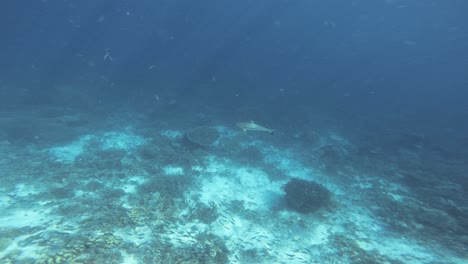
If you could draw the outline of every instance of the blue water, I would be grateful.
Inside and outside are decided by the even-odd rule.
[[[466,263],[468,259],[468,135],[468,2],[460,0],[400,0],[312,1],[308,0],[206,1],[39,0],[35,1],[3,1],[0,10],[0,263]]]

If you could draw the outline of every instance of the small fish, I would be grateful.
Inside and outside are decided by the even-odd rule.
[[[277,130],[275,129],[270,129],[257,124],[253,121],[249,121],[251,122],[240,122],[236,123],[237,126],[241,128],[244,132],[248,131],[252,131],[267,132],[271,134],[272,134]]]
[[[244,241],[245,244],[252,245],[253,247],[254,244],[252,242],[248,241]]]

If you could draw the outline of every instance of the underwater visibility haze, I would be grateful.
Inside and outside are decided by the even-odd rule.
[[[0,4],[0,263],[262,263],[455,264],[468,263],[468,4],[465,0],[204,0],[38,0],[22,1],[4,0]]]

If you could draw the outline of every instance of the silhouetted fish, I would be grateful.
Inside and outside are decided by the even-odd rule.
[[[253,121],[249,121],[251,122],[240,122],[236,123],[237,126],[241,128],[244,132],[249,131],[254,131],[267,132],[271,134],[272,134],[277,130],[275,129],[270,129],[257,124]]]

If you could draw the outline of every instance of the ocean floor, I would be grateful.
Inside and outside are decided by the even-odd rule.
[[[0,259],[1,263],[347,263],[468,263],[468,210],[466,192],[456,181],[437,176],[450,170],[452,174],[467,174],[463,163],[422,148],[420,142],[413,146],[363,148],[357,145],[346,134],[336,131],[291,135],[280,133],[273,135],[242,131],[232,124],[209,124],[219,137],[208,145],[186,139],[186,132],[193,128],[161,122],[144,122],[144,117],[129,113],[124,116],[109,117],[104,121],[92,121],[76,113],[43,116],[25,124],[11,121],[27,114],[5,113],[0,116],[0,120],[6,129],[0,133]],[[331,193],[331,203],[311,213],[303,214],[290,209],[285,201],[284,186],[293,178],[316,182]]]

